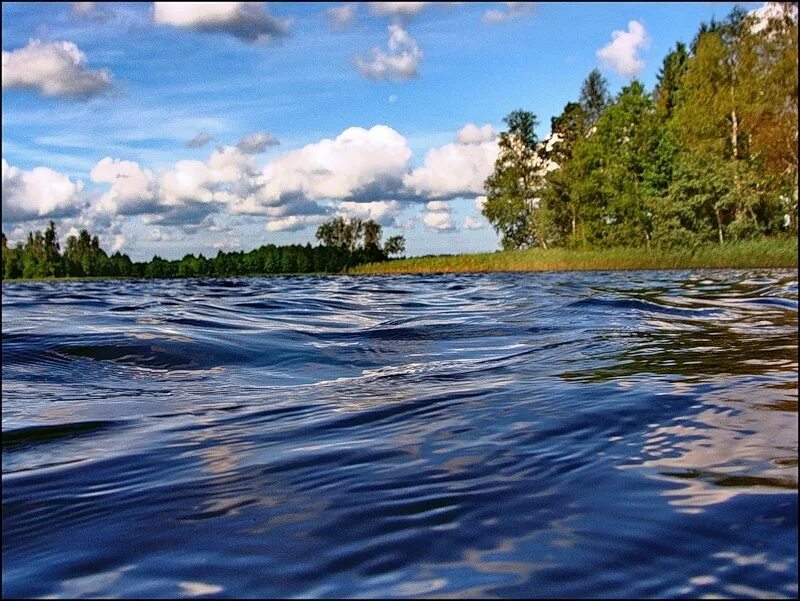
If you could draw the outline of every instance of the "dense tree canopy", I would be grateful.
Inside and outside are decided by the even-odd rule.
[[[635,79],[610,100],[605,80],[597,70],[592,71],[580,89],[579,102],[570,102],[551,122],[551,136],[540,144],[530,126],[536,122],[532,113],[518,110],[507,117],[508,130],[501,134],[494,173],[486,180],[485,216],[501,235],[504,249],[534,246],[656,246],[695,245],[797,232],[797,149],[798,137],[797,12],[788,4],[768,18],[735,8],[725,21],[704,24],[688,50],[681,42],[664,59],[654,92],[650,93]]]
[[[320,227],[317,237],[325,243],[315,247],[308,245],[277,246],[269,244],[248,252],[220,252],[213,258],[188,254],[179,260],[167,261],[156,255],[150,262],[133,262],[127,255],[117,252],[109,256],[102,250],[97,236],[92,237],[87,230],[82,230],[78,236],[68,236],[64,252],[60,253],[55,224],[51,221],[44,233],[37,231],[29,233],[25,243],[20,242],[13,248],[9,248],[6,234],[2,235],[3,278],[31,278],[73,276],[119,276],[152,278],[213,276],[218,277],[286,273],[337,273],[359,264],[387,260],[389,255],[404,253],[405,242],[402,236],[391,236],[381,249],[381,226],[373,221],[346,220],[339,218]],[[328,237],[327,232],[340,230],[343,222],[350,230],[342,237]]]

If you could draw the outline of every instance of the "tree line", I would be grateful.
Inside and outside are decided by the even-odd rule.
[[[381,246],[382,227],[372,220],[363,221],[354,217],[349,220],[339,217],[318,227],[316,238],[322,242],[313,248],[310,244],[279,246],[268,244],[247,252],[218,252],[214,258],[189,254],[178,260],[165,260],[158,256],[147,262],[133,262],[128,255],[118,252],[108,255],[100,246],[98,235],[92,236],[85,228],[77,236],[69,235],[62,253],[54,222],[50,221],[45,231],[30,232],[25,240],[10,248],[6,235],[2,233],[2,249],[3,279],[12,278],[77,277],[88,276],[157,278],[190,277],[225,277],[268,274],[321,273],[338,273],[362,263],[386,261],[390,255],[404,253],[405,243],[403,236],[392,236]]]
[[[663,61],[654,90],[648,92],[639,81],[633,81],[612,98],[601,72],[593,70],[580,88],[579,100],[567,103],[561,114],[551,120],[551,136],[542,142],[536,137],[536,114],[517,109],[504,119],[507,129],[499,135],[499,152],[492,175],[485,182],[487,198],[482,212],[500,235],[503,249],[555,246],[581,248],[621,246],[666,248],[716,243],[797,232],[798,206],[798,34],[796,9],[786,3],[767,20],[736,7],[724,21],[704,23],[688,48],[679,42]]]

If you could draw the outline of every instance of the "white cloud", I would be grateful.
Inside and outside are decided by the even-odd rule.
[[[469,215],[465,217],[463,227],[467,230],[479,230],[484,227],[482,223],[477,219]]]
[[[398,100],[398,96],[395,94],[391,94],[388,98],[389,103],[394,103]]]
[[[485,22],[499,22],[519,19],[531,15],[534,10],[534,3],[530,2],[504,2],[505,10],[499,9],[491,9],[486,11],[481,19]]]
[[[160,179],[160,192],[164,204],[174,206],[186,203],[209,203],[213,202],[231,204],[249,195],[254,187],[253,179],[255,172],[251,158],[243,154],[238,148],[227,146],[214,151],[207,162],[192,160],[184,160],[177,162],[173,169],[163,174]]]
[[[242,248],[242,244],[240,238],[223,238],[214,241],[211,243],[211,247],[225,251],[226,250],[234,250]]]
[[[426,203],[426,210],[429,211],[447,211],[447,212],[451,211],[451,207],[447,202],[439,201],[430,201]]]
[[[384,125],[377,125],[368,130],[358,127],[349,128],[334,139],[325,139],[285,154],[263,168],[260,180],[263,186],[257,195],[264,205],[273,206],[292,199],[362,201],[393,200],[392,194],[396,194],[412,154],[404,137],[391,128]]]
[[[471,124],[461,129],[458,134],[458,140],[469,140],[469,143],[460,142],[447,144],[441,147],[432,149],[426,153],[423,166],[415,169],[404,177],[403,182],[405,186],[417,194],[429,198],[452,199],[460,196],[473,197],[483,194],[485,180],[493,171],[498,151],[497,143],[493,138],[487,139],[489,132],[484,128],[478,128]]]
[[[143,215],[146,222],[175,225],[199,223],[211,213],[217,212],[249,198],[258,187],[257,174],[251,158],[230,145],[215,150],[206,162],[195,160],[180,160],[173,167],[155,176],[149,170],[141,168],[138,163],[106,157],[96,164],[91,173],[94,182],[111,186],[91,207],[95,215]]]
[[[496,136],[494,129],[490,124],[486,124],[480,127],[479,127],[472,123],[468,123],[458,131],[456,141],[461,144],[477,144],[489,141],[494,140]]]
[[[47,42],[31,39],[25,47],[16,50],[2,52],[2,89],[17,88],[35,90],[44,95],[53,97],[86,99],[104,93],[112,86],[112,73],[107,69],[90,70],[86,66],[86,56],[74,43],[65,41]]]
[[[479,212],[482,212],[485,204],[488,199],[484,194],[484,196],[480,196],[476,197],[474,201],[476,210]]]
[[[426,205],[423,215],[423,223],[429,229],[440,232],[455,231],[455,223],[452,213],[452,208],[448,203],[440,201],[429,201]]]
[[[351,2],[345,4],[327,9],[325,12],[328,22],[331,28],[337,31],[342,31],[355,25],[357,7],[356,3]]]
[[[2,209],[3,219],[9,221],[21,221],[38,218],[62,216],[76,214],[85,203],[79,194],[83,188],[83,181],[72,182],[69,177],[45,167],[37,167],[29,171],[24,171],[8,164],[6,160],[2,158]]]
[[[112,243],[111,248],[111,253],[119,251],[124,247],[126,240],[125,235],[121,234],[116,234]]]
[[[372,202],[342,202],[338,204],[338,214],[348,217],[355,217],[365,220],[371,219],[384,226],[390,227],[397,226],[398,222],[397,219],[405,207],[405,203],[398,201],[376,201]]]
[[[158,196],[158,188],[154,177],[151,171],[140,167],[136,162],[105,157],[98,162],[92,170],[90,176],[93,182],[110,184],[111,188],[101,196],[94,208],[103,213],[119,215],[130,215],[151,212],[157,210]]]
[[[190,149],[194,149],[202,147],[208,143],[213,140],[213,136],[208,132],[206,131],[202,131],[185,143],[186,147]]]
[[[393,24],[388,27],[389,36],[388,45],[388,53],[377,47],[372,48],[367,59],[357,54],[354,59],[356,66],[360,73],[366,77],[377,81],[384,80],[399,82],[416,77],[423,54],[416,42],[401,25]]]
[[[105,22],[113,18],[114,13],[105,6],[96,2],[71,2],[71,13],[73,18],[81,20],[90,20],[100,23]]]
[[[71,13],[74,19],[89,20],[101,23],[109,20],[114,17],[114,13],[108,7],[95,2],[71,2]]]
[[[284,218],[271,220],[266,223],[266,227],[267,231],[296,231],[314,225],[319,225],[325,221],[327,217],[314,215],[309,216],[301,215],[293,215]]]
[[[180,160],[170,167],[156,172],[145,168],[137,162],[105,157],[91,169],[91,180],[102,187],[80,216],[92,221],[95,227],[108,227],[112,220],[139,215],[143,223],[163,227],[177,226],[186,232],[212,222],[212,216],[221,214],[263,216],[269,231],[295,230],[319,224],[336,214],[372,219],[388,227],[412,227],[413,221],[403,225],[399,220],[408,203],[428,201],[425,214],[418,217],[430,229],[445,231],[455,229],[456,223],[447,200],[458,197],[476,198],[483,193],[483,182],[493,168],[497,144],[490,126],[469,125],[459,131],[458,137],[462,142],[431,149],[420,167],[413,170],[412,153],[404,136],[386,125],[376,125],[371,128],[350,127],[334,138],[321,140],[282,154],[258,168],[255,158],[235,146],[225,146],[212,151],[207,160]],[[9,198],[19,196],[20,172],[4,163],[4,210]],[[122,231],[108,231],[109,240]],[[81,207],[76,199],[73,214]],[[49,193],[40,197],[59,198]]]
[[[278,39],[288,35],[289,21],[276,18],[268,14],[263,2],[154,2],[154,23],[212,33],[225,33],[249,42]]]
[[[771,19],[780,19],[787,14],[795,21],[797,21],[798,13],[798,9],[796,4],[792,3],[766,2],[759,8],[749,11],[748,15],[754,17],[754,22],[751,28],[752,33],[757,33],[763,30],[768,26]]]
[[[423,214],[423,223],[428,229],[440,232],[455,231],[455,223],[451,211],[428,211]]]
[[[650,43],[643,25],[637,21],[629,21],[628,31],[616,30],[612,31],[612,40],[609,44],[598,50],[596,54],[600,60],[601,68],[612,70],[625,77],[634,77],[640,73],[646,64],[638,55],[639,50],[648,48]]]
[[[418,15],[430,5],[434,3],[431,2],[369,2],[370,9],[373,14],[380,16],[386,16],[398,19],[407,19]]]
[[[151,229],[149,237],[151,241],[159,242],[163,242],[174,241],[177,239],[175,234],[160,228],[156,227]]]
[[[249,154],[258,154],[263,152],[269,147],[279,145],[279,142],[270,132],[262,130],[250,134],[241,138],[238,142],[236,146],[242,153]]]

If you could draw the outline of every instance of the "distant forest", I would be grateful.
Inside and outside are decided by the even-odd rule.
[[[406,248],[403,236],[392,236],[381,246],[382,227],[372,220],[364,221],[355,218],[348,220],[340,217],[319,227],[316,236],[322,242],[319,246],[303,245],[278,246],[270,244],[248,252],[224,252],[220,250],[213,259],[189,254],[178,260],[166,260],[156,256],[148,262],[133,262],[128,255],[117,252],[109,256],[100,246],[98,237],[83,229],[77,236],[69,236],[62,253],[54,222],[50,222],[44,233],[40,231],[30,232],[25,242],[18,242],[14,248],[9,248],[6,235],[2,233],[2,247],[3,279],[12,278],[81,277],[89,276],[161,278],[178,277],[219,276],[223,277],[270,274],[319,273],[338,273],[362,263],[386,261],[391,254],[402,254]]]
[[[689,247],[770,236],[797,235],[798,199],[798,34],[796,4],[780,3],[750,14],[737,6],[724,21],[703,24],[688,48],[680,42],[665,57],[652,93],[635,79],[611,99],[605,80],[597,69],[586,78],[577,101],[567,103],[562,113],[551,120],[551,136],[540,142],[535,134],[536,114],[517,109],[506,117],[507,131],[501,133],[494,173],[487,179],[483,213],[499,234],[504,249],[539,247],[591,248],[620,246],[658,248]]]

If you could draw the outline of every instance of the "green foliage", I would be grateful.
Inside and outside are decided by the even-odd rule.
[[[607,80],[603,77],[598,69],[594,69],[590,73],[582,85],[580,92],[580,104],[586,114],[589,125],[596,123],[610,102]]]
[[[504,120],[509,130],[501,133],[499,139],[499,152],[495,164],[495,171],[485,182],[487,198],[482,210],[484,215],[502,237],[503,249],[522,248],[538,245],[547,246],[547,217],[540,206],[540,199],[536,196],[542,185],[542,168],[544,157],[540,154],[535,129],[537,122],[534,113],[518,110],[509,114]]]
[[[387,239],[384,245],[383,250],[386,255],[397,255],[402,254],[405,250],[405,240],[403,236],[392,236]]]
[[[116,252],[109,257],[102,249],[97,236],[92,237],[87,230],[83,230],[76,236],[68,236],[63,254],[59,254],[59,246],[54,223],[50,223],[44,234],[38,231],[29,233],[26,243],[19,243],[16,248],[9,248],[5,233],[2,239],[3,278],[90,277],[143,277],[147,278],[226,277],[249,275],[326,272],[338,273],[363,263],[386,261],[389,254],[401,254],[406,247],[403,236],[394,236],[388,239],[384,247],[380,246],[381,226],[373,221],[361,222],[357,220],[345,221],[341,219],[324,225],[333,228],[352,228],[338,239],[344,243],[313,247],[309,244],[284,246],[266,245],[247,253],[219,251],[214,259],[187,254],[181,260],[168,261],[156,255],[150,262],[133,262],[127,255]]]
[[[681,42],[665,57],[652,95],[635,80],[611,100],[606,82],[597,70],[591,72],[581,87],[579,101],[567,103],[562,113],[551,120],[551,138],[539,144],[534,133],[535,117],[527,111],[513,111],[506,120],[509,129],[501,134],[495,171],[485,182],[487,197],[483,213],[501,235],[502,248],[506,250],[550,245],[577,248],[629,246],[666,248],[728,242],[797,232],[798,210],[797,140],[798,136],[797,21],[786,8],[767,22],[736,8],[724,21],[704,24],[688,50]]]
[[[656,105],[666,118],[670,117],[675,107],[680,100],[681,81],[686,71],[689,55],[683,43],[678,42],[675,49],[667,54],[658,73],[658,81],[654,94]]]
[[[681,244],[669,249],[623,247],[603,249],[571,249],[553,248],[546,250],[540,248],[488,253],[416,257],[389,262],[364,264],[354,269],[355,273],[368,274],[519,271],[614,270],[716,268],[798,268],[798,247],[796,238],[784,237],[775,237],[728,243],[723,246]]]

